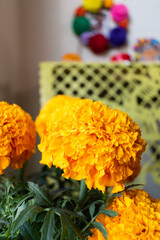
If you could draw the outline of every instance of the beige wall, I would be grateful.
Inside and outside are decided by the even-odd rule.
[[[18,78],[19,76],[19,35],[18,14],[18,0],[0,0],[0,98],[1,100],[5,100],[12,101],[13,98],[16,90]]]
[[[32,82],[32,86],[37,87],[38,77],[38,65],[40,61],[60,60],[63,54],[68,51],[77,51],[77,41],[75,41],[75,36],[73,35],[70,27],[71,23],[71,17],[74,10],[77,5],[80,1],[76,0],[57,0],[46,0],[48,1],[40,0],[19,0],[20,11],[21,47],[20,45],[21,59],[21,78],[23,78],[23,88],[25,85],[25,89],[31,88],[30,81]]]
[[[106,61],[108,56],[97,56],[92,54],[88,49],[81,46],[77,38],[73,33],[71,28],[72,16],[77,6],[81,5],[82,0],[4,0],[0,0],[0,81],[1,97],[5,94],[5,89],[8,83],[12,93],[6,95],[12,95],[14,101],[19,101],[30,110],[33,112],[27,99],[27,95],[34,90],[38,96],[38,65],[40,61],[60,60],[63,55],[68,52],[79,52],[84,60],[95,61]],[[159,9],[160,7],[160,0],[149,1],[151,0],[115,0],[115,2],[123,2],[128,5],[130,13],[131,21],[129,31],[129,43],[127,51],[132,52],[132,46],[138,37],[155,37],[160,39],[160,35],[158,22],[160,21]],[[32,99],[32,103],[36,101],[33,93],[32,97],[28,97],[30,101]],[[24,105],[21,98],[22,96],[24,100]],[[2,88],[4,90],[2,95]]]

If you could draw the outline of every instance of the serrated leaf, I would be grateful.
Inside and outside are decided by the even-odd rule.
[[[26,207],[26,204],[24,202],[22,205],[18,207],[15,218],[15,220]]]
[[[68,202],[71,202],[71,198],[67,198],[69,199],[64,199],[61,207],[64,208]]]
[[[95,211],[95,204],[91,204],[90,208],[89,206],[89,211],[91,218],[93,218]]]
[[[118,213],[112,210],[107,209],[102,211],[101,212],[101,213],[110,217],[114,217],[118,215]]]
[[[101,200],[97,200],[91,204],[89,208],[89,212],[92,219],[93,217],[95,212],[96,206],[96,204],[102,204],[102,206],[100,206],[100,210],[104,208],[104,202]]]
[[[62,195],[67,192],[69,191],[67,190],[61,190],[53,194],[52,200],[54,200]]]
[[[25,208],[19,215],[15,220],[14,222],[13,229],[13,233],[14,233],[27,221],[33,216],[39,213],[43,210],[41,207],[37,206],[29,206]]]
[[[38,232],[35,228],[36,227],[32,227],[27,221],[22,227],[21,225],[20,231],[21,235],[22,235],[24,240],[40,240],[40,236]]]
[[[93,227],[97,228],[102,234],[105,239],[107,240],[107,233],[106,229],[103,225],[103,224],[99,222],[95,222],[91,225],[93,225]]]
[[[52,203],[49,199],[49,197],[47,193],[41,188],[36,184],[32,182],[28,182],[29,190],[30,188],[31,193],[35,196],[37,203],[43,206],[51,206],[52,204]]]
[[[28,194],[18,199],[18,203],[16,207],[14,208],[16,209],[20,207],[25,201],[31,198],[31,194]]]
[[[66,240],[67,237],[67,240],[71,240],[69,239],[69,235],[67,227],[65,220],[65,219],[62,215],[60,216],[62,229],[61,239],[59,240]]]
[[[62,213],[60,214],[61,224],[62,227],[60,228],[62,229],[61,240],[66,240],[67,237],[67,240],[76,240],[78,236],[78,239],[83,240],[84,240],[84,238],[80,232],[80,231],[73,222],[68,216]]]
[[[49,240],[53,239],[54,228],[55,224],[55,211],[51,209],[47,212],[47,213],[45,217],[44,222],[42,226],[41,235],[41,240]]]
[[[75,239],[76,240],[77,239],[76,236],[81,240],[84,240],[84,238],[81,234],[79,230],[75,225],[72,220],[68,217],[65,217],[68,228],[68,232],[70,237],[70,240],[74,240]]]
[[[76,232],[74,227],[73,229],[73,227],[68,220],[68,218],[65,218],[65,224],[66,224],[69,237],[69,240],[76,240]]]
[[[3,219],[0,219],[0,224],[4,224],[7,225],[8,223],[8,221]]]
[[[81,215],[72,211],[71,211],[67,209],[57,208],[53,208],[55,209],[55,213],[57,213],[59,215],[63,215],[67,216],[65,215],[73,216],[79,219],[80,219],[87,224],[88,223],[85,218]]]
[[[78,199],[79,203],[82,203],[85,198],[87,191],[87,187],[85,181],[85,179],[82,179],[80,185],[80,186],[79,201]]]
[[[46,215],[46,212],[42,212],[41,214],[40,212],[36,218],[36,222],[35,220],[36,223],[43,222],[44,222],[44,219]]]
[[[80,212],[75,213],[79,216],[80,216],[83,221],[86,221],[86,223],[87,225],[87,223],[86,219],[88,218],[84,215],[86,214],[83,214],[83,213],[79,211]]]

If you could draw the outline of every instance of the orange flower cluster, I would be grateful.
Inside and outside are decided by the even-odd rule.
[[[99,215],[96,220],[102,223],[107,230],[108,236],[108,240],[160,240],[160,200],[158,199],[153,200],[149,194],[142,190],[135,189],[124,192],[122,197],[116,197],[108,208],[115,211],[119,214],[115,217],[109,217],[103,214]],[[100,231],[96,229],[92,229],[93,236],[88,238],[88,240],[103,240],[105,239],[102,235]]]
[[[118,109],[113,110],[99,102],[94,102],[90,100],[79,99],[71,104],[65,105],[58,109],[47,118],[46,125],[46,131],[39,146],[39,149],[42,153],[42,159],[40,163],[47,164],[50,168],[52,164],[64,170],[63,177],[79,180],[85,179],[89,189],[96,188],[104,192],[106,187],[113,186],[113,192],[117,192],[124,189],[124,181],[139,172],[140,167],[141,153],[145,150],[146,142],[141,137],[140,129],[138,126],[127,114],[117,110]]]
[[[56,111],[56,109],[73,102],[74,101],[75,101],[79,98],[73,98],[69,96],[63,95],[57,95],[57,96],[52,98],[44,105],[35,121],[36,127],[36,129],[41,138],[44,132],[45,135],[47,131],[46,128],[46,123],[47,119],[50,115]]]
[[[4,170],[10,165],[14,168],[21,168],[23,164],[23,162],[29,159],[34,150],[35,146],[36,134],[35,129],[35,125],[31,118],[31,116],[27,113],[23,111],[20,107],[15,104],[11,105],[5,102],[0,102],[0,174],[3,174]]]

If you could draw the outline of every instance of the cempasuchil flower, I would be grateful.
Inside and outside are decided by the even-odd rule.
[[[34,151],[36,138],[35,125],[31,118],[31,116],[20,108],[19,106],[15,104],[11,105],[5,102],[0,102],[0,174],[3,174],[4,170],[10,165],[14,168],[21,168],[23,164],[23,162],[29,159],[31,155]]]
[[[36,126],[36,130],[40,136],[41,138],[44,132],[45,134],[46,132],[46,123],[47,119],[50,115],[51,114],[56,111],[57,108],[61,108],[60,107],[78,100],[78,98],[74,98],[69,96],[63,95],[57,95],[57,96],[50,99],[42,108],[38,116],[37,117],[35,122]]]
[[[152,199],[150,195],[146,191],[135,189],[124,192],[122,197],[116,197],[113,201],[108,208],[117,212],[119,214],[115,217],[109,217],[103,214],[101,214],[97,217],[96,221],[101,222],[107,230],[108,236],[108,240],[160,240],[160,199]],[[93,236],[88,238],[88,240],[105,240],[101,233],[98,229],[92,229]]]
[[[145,150],[146,142],[141,137],[141,132],[138,126],[127,114],[117,110],[118,109],[113,110],[101,103],[85,99],[80,99],[70,104],[66,105],[58,109],[48,117],[46,124],[46,133],[44,133],[39,148],[42,153],[42,159],[40,163],[47,164],[50,168],[52,164],[63,169],[64,173],[63,174],[64,177],[79,180],[85,179],[87,185],[89,189],[96,188],[104,192],[106,187],[113,186],[113,192],[117,192],[123,190],[125,181],[134,174],[139,172],[140,167],[141,153]]]

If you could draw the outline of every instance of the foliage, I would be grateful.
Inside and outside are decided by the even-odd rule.
[[[122,193],[112,194],[124,189],[124,183],[132,181],[137,175],[140,169],[140,155],[144,151],[146,142],[141,138],[141,133],[139,128],[128,115],[117,110],[113,110],[98,102],[97,103],[90,100],[82,100],[78,99],[73,103],[71,98],[66,96],[58,96],[59,108],[55,103],[55,112],[51,106],[43,111],[40,120],[40,130],[43,134],[41,143],[42,159],[40,163],[44,163],[51,168],[44,167],[41,173],[33,176],[32,181],[23,182],[24,166],[19,172],[19,181],[13,178],[0,177],[0,240],[86,240],[94,237],[93,231],[96,230],[105,239],[110,238],[109,228],[104,225],[103,222],[97,219],[102,215],[112,221],[120,216],[110,206],[113,199]],[[35,143],[35,126],[29,115],[27,115],[30,121],[26,122],[27,117],[21,118],[22,112],[21,110],[18,118],[14,119],[17,114],[13,115],[12,107],[2,101],[2,107],[1,111],[3,115],[0,128],[1,141],[0,146],[0,175],[10,165],[14,168],[21,168],[23,164],[30,156],[34,149],[34,144],[31,144],[31,149],[27,150],[31,142]],[[62,98],[69,99],[67,103],[63,104]],[[61,168],[57,170],[52,164]],[[110,186],[114,186],[112,190]]]
[[[57,190],[50,189],[49,185],[41,186],[33,182],[21,183],[23,182],[18,182],[13,178],[0,177],[0,201],[1,205],[0,210],[0,239],[9,240],[26,240],[30,239],[39,240],[52,240],[50,239],[59,240],[86,240],[90,234],[91,235],[90,229],[97,227],[102,233],[106,240],[107,238],[107,234],[106,230],[101,223],[95,222],[94,221],[99,214],[103,213],[111,217],[116,215],[115,211],[105,210],[105,208],[110,202],[115,195],[108,192],[104,194],[97,190],[87,190],[83,181],[80,187],[81,190],[75,188],[74,184],[70,181],[70,188],[60,188]],[[80,196],[77,192],[81,192]]]

